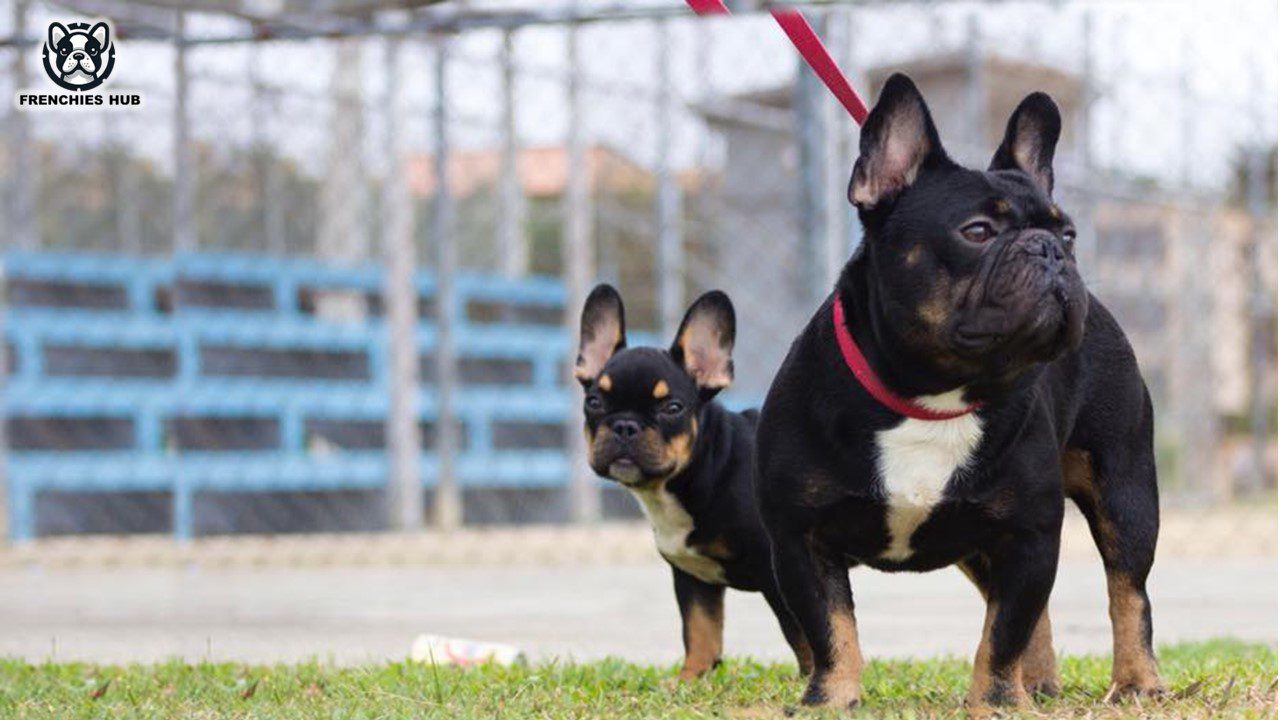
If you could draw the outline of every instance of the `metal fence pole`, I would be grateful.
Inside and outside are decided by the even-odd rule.
[[[15,166],[11,178],[9,232],[14,246],[28,249],[40,246],[39,222],[37,214],[38,190],[40,184],[40,171],[37,150],[32,139],[29,114],[11,109],[9,114],[10,128],[9,144],[12,149]],[[12,46],[12,70],[15,88],[20,90],[28,84],[27,56],[30,51],[23,43]],[[27,25],[28,3],[23,0],[15,0],[12,6],[13,37],[22,38],[27,37]]]
[[[437,407],[436,430],[437,484],[433,506],[434,521],[437,528],[451,530],[460,526],[462,521],[462,502],[455,471],[455,458],[459,436],[454,401],[457,379],[457,371],[454,326],[460,315],[455,294],[454,275],[457,270],[457,251],[453,223],[453,205],[448,182],[448,98],[447,77],[449,53],[449,37],[440,34],[435,40],[436,49],[434,126],[436,151],[434,168],[436,185],[434,201],[432,234],[436,252],[435,274],[436,282],[436,326],[435,358]]]
[[[0,537],[13,539],[10,532],[14,524],[10,522],[11,498],[9,475],[7,421],[8,407],[7,403],[0,403]],[[0,341],[0,388],[6,387],[9,375],[9,343]],[[4,259],[0,256],[0,298],[7,298],[6,269]],[[4,338],[7,321],[7,302],[0,302],[0,338]]]
[[[519,277],[525,275],[529,268],[529,246],[525,234],[526,206],[519,171],[519,153],[520,145],[516,121],[516,71],[514,53],[514,30],[506,30],[503,35],[500,59],[502,70],[502,126],[503,140],[498,209],[499,215],[500,263],[506,277]]]
[[[115,114],[103,113],[106,134],[111,140],[108,145],[111,149],[109,172],[114,190],[114,221],[117,249],[136,254],[142,250],[142,239],[139,212],[138,184],[126,138],[127,134],[120,131],[119,126],[124,120]]]
[[[592,280],[594,263],[594,251],[591,222],[592,212],[586,165],[585,147],[582,130],[583,108],[579,58],[579,27],[573,23],[567,31],[568,74],[567,78],[568,112],[567,146],[569,167],[563,207],[564,245],[564,282],[566,290],[565,325],[576,334],[580,313]],[[569,483],[570,507],[572,520],[582,523],[599,520],[601,501],[596,481],[586,463],[586,446],[582,428],[581,408],[573,401],[566,418],[566,430],[571,467]],[[570,375],[565,381],[572,387],[577,384]]]
[[[383,202],[384,304],[386,308],[389,373],[389,411],[387,419],[388,454],[390,462],[390,493],[391,527],[405,531],[419,530],[423,524],[423,487],[420,469],[421,443],[418,413],[417,291],[414,279],[417,265],[413,229],[412,204],[405,177],[400,73],[387,72],[384,114],[386,163],[383,181]],[[401,68],[401,41],[390,37],[385,44],[387,68]]]
[[[983,39],[981,19],[977,13],[972,13],[968,19],[965,55],[966,77],[965,102],[967,141],[967,147],[963,149],[964,156],[968,161],[976,163],[985,159],[979,156],[985,145],[986,131],[987,99]]]
[[[174,36],[174,76],[175,83],[173,115],[174,147],[173,249],[177,252],[187,252],[195,249],[198,243],[194,213],[194,179],[189,138],[188,88],[189,80],[187,65],[188,48],[185,37],[186,13],[178,10],[175,15]]]
[[[826,235],[825,187],[826,167],[823,155],[826,144],[826,129],[823,124],[821,103],[824,98],[824,92],[817,77],[802,60],[797,59],[793,103],[798,151],[800,181],[797,202],[802,243],[801,250],[802,284],[809,302],[819,302],[827,292],[825,250],[827,240]]]
[[[859,153],[860,127],[855,123],[849,122],[844,133],[846,148],[844,156],[843,173],[837,186],[840,190],[839,206],[844,210],[844,249],[840,259],[842,265],[861,243],[863,229],[855,207],[848,201],[846,193],[853,166]],[[866,93],[872,92],[867,75],[863,70],[863,62],[858,52],[859,46],[855,39],[859,37],[857,9],[846,9],[845,37],[844,44],[845,52],[845,64],[855,87],[865,88]]]
[[[1076,211],[1078,238],[1077,247],[1078,263],[1082,270],[1083,278],[1087,283],[1096,275],[1097,241],[1094,217],[1097,204],[1092,182],[1095,176],[1093,118],[1097,92],[1093,16],[1087,9],[1083,16],[1079,47],[1083,48],[1081,79],[1081,100],[1076,121],[1081,178],[1083,182],[1077,183],[1081,189],[1080,206]]]
[[[845,244],[847,233],[845,223],[848,217],[843,189],[847,182],[844,150],[847,125],[854,124],[842,115],[837,104],[828,99],[820,105],[820,119],[824,129],[822,155],[824,178],[823,182],[824,198],[824,240],[822,248],[822,295],[833,287],[846,259]],[[827,10],[823,22],[823,29],[830,47],[835,48],[836,58],[846,54],[843,50],[849,46],[849,8]],[[842,66],[851,68],[847,62]]]
[[[1248,156],[1247,208],[1250,216],[1248,240],[1250,265],[1247,310],[1250,380],[1249,386],[1255,391],[1250,394],[1250,453],[1251,477],[1247,478],[1252,490],[1267,488],[1268,419],[1267,400],[1275,395],[1267,392],[1267,347],[1262,341],[1262,329],[1268,326],[1275,327],[1275,317],[1268,311],[1275,297],[1266,293],[1262,267],[1267,258],[1264,251],[1266,223],[1267,167],[1271,156],[1264,148],[1257,148]]]
[[[680,191],[671,167],[670,153],[673,140],[671,50],[669,20],[661,19],[655,25],[657,41],[655,45],[658,86],[656,96],[657,155],[656,162],[657,190],[656,202],[657,242],[657,256],[655,285],[658,292],[658,306],[663,338],[674,337],[682,317],[685,276],[680,208]]]
[[[1264,276],[1264,263],[1276,261],[1266,253],[1269,232],[1273,240],[1276,229],[1267,224],[1268,171],[1272,156],[1268,148],[1261,146],[1253,149],[1248,158],[1246,205],[1250,218],[1248,240],[1250,248],[1246,256],[1250,261],[1249,286],[1247,294],[1247,309],[1250,387],[1254,389],[1249,402],[1251,476],[1247,480],[1252,490],[1262,490],[1269,487],[1268,467],[1269,442],[1274,436],[1268,418],[1269,400],[1275,397],[1275,389],[1268,380],[1268,347],[1262,338],[1271,336],[1264,329],[1276,327],[1275,294],[1267,292]],[[1259,102],[1254,108],[1254,121],[1258,137],[1265,137],[1272,128],[1267,120],[1267,112]],[[1261,69],[1255,64],[1252,71],[1251,84],[1253,95],[1258,98],[1267,97],[1267,86]]]
[[[1173,251],[1179,255],[1174,287],[1177,321],[1167,339],[1166,351],[1170,355],[1173,367],[1170,397],[1175,412],[1177,445],[1179,454],[1177,465],[1178,485],[1185,490],[1194,489],[1203,497],[1217,501],[1229,499],[1231,489],[1221,482],[1215,455],[1219,447],[1217,415],[1212,379],[1213,357],[1209,334],[1214,304],[1213,291],[1205,285],[1211,282],[1204,259],[1209,256],[1204,247],[1209,228],[1205,199],[1196,184],[1198,167],[1196,163],[1198,104],[1192,77],[1196,54],[1190,36],[1183,38],[1181,51],[1180,92],[1180,145],[1182,156],[1179,190],[1183,197],[1178,220],[1180,233]]]
[[[248,71],[252,94],[251,100],[253,120],[252,128],[255,156],[258,164],[257,171],[262,194],[260,198],[265,247],[273,254],[284,254],[287,250],[283,212],[283,188],[271,137],[272,120],[275,114],[273,92],[264,81],[262,74],[264,64],[261,43],[255,43],[251,46]]]

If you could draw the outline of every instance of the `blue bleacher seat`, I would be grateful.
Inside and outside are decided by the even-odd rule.
[[[3,397],[6,416],[70,421],[76,418],[124,418],[134,434],[131,447],[113,450],[11,448],[8,459],[10,527],[15,540],[36,535],[35,498],[40,492],[172,492],[175,536],[192,534],[192,501],[197,492],[377,489],[386,484],[387,460],[381,449],[309,448],[305,427],[309,420],[382,422],[390,394],[385,373],[387,327],[379,313],[355,323],[326,322],[300,307],[300,291],[348,290],[376,298],[382,274],[375,264],[341,268],[316,261],[244,254],[196,253],[167,258],[144,258],[105,254],[13,251],[3,255],[4,278],[22,283],[24,295],[10,298],[3,332],[16,357]],[[456,345],[460,364],[475,363],[479,383],[460,386],[456,403],[466,438],[457,461],[458,480],[464,486],[546,487],[566,482],[569,461],[560,447],[494,447],[493,423],[561,424],[576,396],[562,379],[572,342],[561,321],[565,290],[551,278],[511,279],[480,274],[460,274],[457,279]],[[279,447],[251,450],[179,451],[166,441],[166,426],[173,418],[250,417],[279,428]],[[125,297],[127,302],[102,308],[41,301],[40,283],[56,290],[78,284],[94,289],[84,297]],[[286,366],[319,357],[323,353],[333,377],[291,373]],[[434,351],[437,328],[424,317],[415,337],[421,355]],[[421,421],[433,422],[436,407],[432,385],[424,383],[420,391]],[[204,294],[195,306],[186,306],[173,290],[184,283]],[[428,448],[422,464],[422,483],[434,484],[437,459]],[[432,276],[422,273],[416,283],[426,302],[436,290]],[[226,307],[218,306],[218,288],[245,287]],[[492,378],[518,370],[520,376],[499,383]],[[271,373],[245,374],[254,368],[271,367]]]

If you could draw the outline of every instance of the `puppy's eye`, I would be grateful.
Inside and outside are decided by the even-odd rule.
[[[584,399],[584,407],[589,412],[597,412],[603,409],[603,401],[599,396],[589,395]]]
[[[975,221],[964,226],[960,229],[961,234],[966,240],[976,243],[985,243],[997,235],[997,232],[991,223],[987,221]]]
[[[679,415],[684,411],[685,407],[681,401],[672,399],[662,404],[659,408],[659,412],[664,415],[673,417]]]
[[[1066,228],[1062,234],[1062,239],[1069,247],[1076,240],[1077,232],[1075,228]]]
[[[97,48],[89,48],[88,50],[88,54],[92,56],[97,54],[98,52]]]
[[[69,54],[69,48],[63,47],[62,47],[58,49],[59,54],[64,55],[64,56]]]

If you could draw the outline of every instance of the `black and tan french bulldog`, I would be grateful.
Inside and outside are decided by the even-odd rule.
[[[616,481],[634,495],[652,526],[659,553],[673,569],[675,595],[682,618],[685,658],[679,677],[692,680],[718,664],[722,649],[724,595],[726,587],[762,593],[777,617],[785,638],[794,651],[802,673],[811,669],[810,654],[797,625],[781,601],[771,569],[769,547],[756,504],[751,474],[757,412],[731,413],[713,398],[732,381],[735,314],[729,298],[719,290],[703,294],[689,309],[670,348],[626,347],[624,308],[619,294],[610,285],[600,285],[589,295],[582,313],[579,352],[574,372],[585,390],[584,408],[589,464],[598,475]]]
[[[1055,579],[1065,496],[1076,502],[1087,519],[1106,568],[1115,653],[1112,677],[1117,693],[1158,693],[1162,686],[1152,648],[1151,608],[1145,587],[1156,545],[1158,513],[1151,402],[1130,346],[1111,314],[1083,286],[1072,251],[1077,229],[1053,199],[1052,161],[1061,126],[1056,104],[1044,93],[1031,94],[1015,110],[987,171],[968,169],[948,159],[923,97],[906,75],[890,77],[863,129],[848,194],[865,229],[864,242],[844,268],[834,291],[794,342],[767,395],[758,432],[759,495],[781,591],[811,644],[815,666],[802,702],[840,707],[860,702],[862,664],[848,569],[859,564],[886,571],[926,571],[957,565],[975,584],[988,605],[966,703],[977,716],[996,706],[1027,704],[1030,690],[1051,693],[1059,689],[1046,604]]]

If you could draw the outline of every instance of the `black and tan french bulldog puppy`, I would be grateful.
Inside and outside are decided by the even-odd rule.
[[[1054,152],[1061,128],[1057,107],[1046,94],[1031,94],[1016,108],[987,171],[963,168],[947,157],[922,95],[906,75],[890,77],[863,129],[848,194],[865,229],[865,241],[844,268],[834,291],[795,341],[768,394],[758,430],[759,495],[781,591],[811,644],[815,666],[802,702],[839,707],[860,702],[862,666],[848,568],[859,564],[886,571],[926,571],[956,565],[975,583],[988,605],[966,704],[979,716],[996,706],[1025,704],[1031,691],[1055,692],[1059,686],[1046,607],[1056,572],[1065,496],[1071,498],[1085,514],[1106,567],[1114,641],[1113,681],[1119,693],[1157,693],[1162,686],[1152,649],[1151,608],[1145,587],[1156,544],[1158,515],[1151,404],[1133,352],[1114,318],[1084,287],[1075,265],[1073,220],[1052,200]]]
[[[756,411],[731,412],[712,399],[732,381],[735,314],[729,298],[719,290],[703,294],[689,309],[670,348],[626,347],[623,301],[613,287],[601,284],[589,295],[582,313],[579,352],[574,373],[585,389],[584,410],[589,464],[598,475],[618,482],[636,498],[652,526],[659,553],[673,569],[675,595],[682,618],[685,658],[679,677],[691,680],[717,665],[722,651],[723,603],[726,587],[762,593],[777,617],[785,637],[805,674],[812,667],[808,647],[778,592],[770,566],[769,546],[756,504],[752,476]]]

